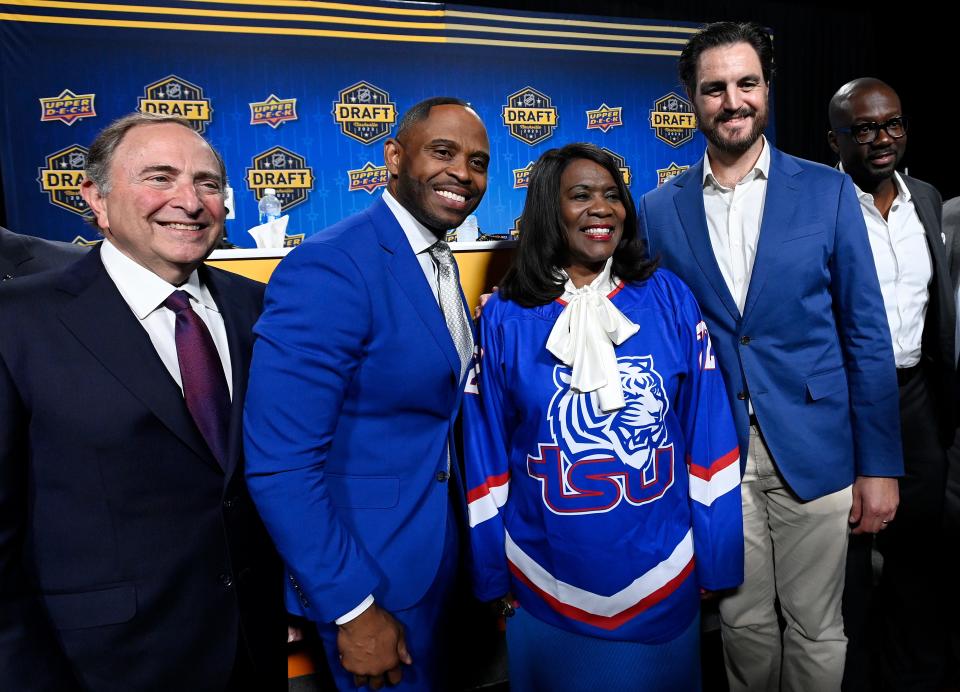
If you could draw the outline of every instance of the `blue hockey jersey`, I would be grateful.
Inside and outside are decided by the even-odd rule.
[[[481,317],[479,359],[464,402],[465,455],[474,591],[479,600],[493,600],[511,591],[531,614],[558,627],[599,638],[654,643],[671,640],[688,626],[699,608],[699,589],[717,590],[737,586],[744,578],[739,454],[723,380],[712,353],[709,335],[691,292],[675,275],[659,269],[648,281],[622,284],[607,297],[640,330],[615,349],[626,407],[607,414],[599,409],[595,394],[570,391],[570,370],[545,349],[547,338],[564,305],[562,301],[527,309],[493,295]]]

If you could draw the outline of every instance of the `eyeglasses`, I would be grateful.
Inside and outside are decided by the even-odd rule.
[[[898,139],[904,136],[907,131],[907,120],[906,116],[898,116],[881,123],[873,122],[860,123],[847,128],[836,128],[834,132],[849,134],[858,144],[866,144],[873,143],[882,128],[891,138]]]

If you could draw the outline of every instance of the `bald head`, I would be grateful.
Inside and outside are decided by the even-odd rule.
[[[860,78],[843,85],[832,98],[829,105],[829,116],[831,129],[828,133],[828,143],[841,160],[844,169],[861,190],[875,194],[882,188],[891,191],[893,176],[905,152],[907,143],[906,124],[898,95],[889,85],[876,78]]]
[[[850,101],[859,94],[869,92],[884,92],[894,98],[899,102],[899,98],[893,88],[881,80],[871,77],[864,77],[852,80],[838,89],[829,102],[828,114],[831,130],[848,125],[849,117]]]

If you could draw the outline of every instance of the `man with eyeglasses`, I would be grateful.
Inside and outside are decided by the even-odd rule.
[[[941,197],[934,187],[895,171],[906,150],[907,121],[895,90],[878,79],[862,78],[846,83],[829,102],[829,144],[840,159],[840,168],[854,179],[881,287],[897,367],[905,475],[899,480],[900,503],[896,517],[875,540],[884,561],[878,591],[872,600],[871,535],[851,536],[843,612],[849,641],[844,690],[875,689],[868,677],[880,673],[878,684],[883,689],[936,690],[943,674],[945,641],[942,615],[945,599],[941,527],[946,471],[945,449],[953,439],[954,405],[953,401],[955,304],[941,229]],[[881,653],[878,665],[870,665],[869,632],[877,631]],[[875,610],[878,628],[871,630],[871,610]]]

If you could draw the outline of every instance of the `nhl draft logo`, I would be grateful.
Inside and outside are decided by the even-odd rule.
[[[80,193],[80,186],[83,181],[88,150],[84,147],[75,144],[46,156],[46,165],[38,169],[39,174],[38,179],[42,191],[48,195],[50,203],[79,215],[89,217],[92,213]]]
[[[209,99],[205,99],[202,88],[175,75],[171,75],[144,87],[145,96],[139,98],[138,112],[179,117],[184,118],[196,132],[203,134],[212,117],[212,109]]]
[[[688,165],[681,165],[671,162],[666,168],[660,169],[656,169],[658,178],[658,187],[662,186],[665,182],[689,169]]]
[[[276,146],[252,158],[252,167],[246,169],[246,181],[248,189],[254,193],[257,200],[262,199],[265,188],[274,188],[281,203],[281,210],[285,211],[305,201],[314,184],[313,172],[302,156],[280,146]]]
[[[386,187],[389,180],[389,173],[386,166],[376,166],[371,162],[367,162],[361,169],[348,170],[349,187],[349,191],[363,190],[370,194],[379,188]]]
[[[600,410],[596,393],[578,393],[570,390],[571,368],[557,365],[554,370],[554,384],[557,390],[550,403],[547,415],[553,439],[550,443],[539,443],[539,456],[527,455],[527,471],[530,476],[540,481],[544,505],[555,514],[585,514],[608,512],[624,501],[636,506],[658,500],[674,483],[674,449],[665,423],[669,405],[661,375],[655,369],[652,356],[618,357],[620,378],[626,405],[622,409],[608,413]]]
[[[281,99],[271,93],[265,101],[249,103],[251,117],[250,124],[255,125],[267,124],[274,129],[278,128],[281,123],[298,120],[296,108],[297,99]]]
[[[527,188],[529,185],[529,179],[535,162],[531,161],[523,168],[513,170],[514,181],[513,186],[514,189]]]
[[[342,134],[365,144],[369,144],[387,136],[390,132],[397,116],[395,103],[391,102],[387,92],[365,81],[361,81],[339,92],[339,100],[333,103],[333,113],[335,122],[340,125]]]
[[[697,126],[696,119],[691,102],[671,92],[655,101],[653,109],[650,113],[650,125],[658,139],[675,148],[691,141]]]
[[[519,238],[520,218],[522,217],[516,217],[513,222],[513,227],[504,233],[482,233],[478,234],[477,241],[504,241],[515,240]]]
[[[610,107],[603,103],[598,109],[586,111],[587,119],[587,129],[598,129],[605,133],[609,131],[611,128],[623,125],[621,115],[622,107]]]
[[[600,148],[612,157],[616,163],[624,181],[624,185],[630,186],[632,182],[631,166],[628,166],[624,158],[615,152],[605,147]]]
[[[69,126],[80,119],[96,116],[94,104],[96,94],[76,94],[65,88],[58,96],[39,99],[41,107],[41,122],[60,121]]]
[[[528,86],[508,96],[507,103],[502,110],[502,119],[511,136],[529,145],[533,145],[551,137],[558,124],[558,113],[549,97],[533,88]]]

